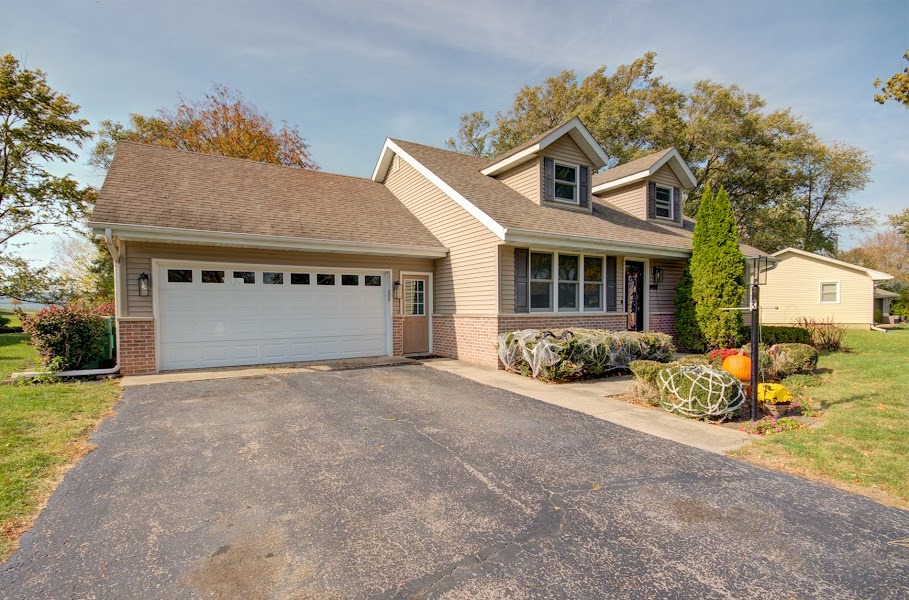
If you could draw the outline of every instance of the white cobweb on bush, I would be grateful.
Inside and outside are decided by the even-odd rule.
[[[562,347],[562,339],[554,336],[541,336],[539,330],[528,329],[499,335],[498,352],[501,361],[509,370],[517,370],[520,358],[530,366],[533,377],[538,377],[541,369],[553,365],[559,360]]]
[[[741,383],[729,374],[706,365],[692,365],[688,366],[668,367],[659,371],[658,378],[659,386],[663,394],[662,404],[667,410],[687,417],[702,418],[707,417],[722,420],[736,411],[745,402],[745,395]]]

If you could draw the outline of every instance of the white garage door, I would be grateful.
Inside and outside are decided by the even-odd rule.
[[[160,367],[165,370],[388,355],[387,314],[389,305],[387,273],[380,271],[354,271],[325,268],[257,268],[229,265],[184,266],[180,265],[161,265],[157,274]]]

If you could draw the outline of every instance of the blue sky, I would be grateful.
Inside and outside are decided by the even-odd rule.
[[[229,0],[130,1],[33,1],[0,11],[0,50],[47,72],[51,85],[82,106],[81,116],[96,124],[103,119],[125,120],[131,112],[146,113],[173,105],[178,95],[197,97],[215,82],[238,88],[273,119],[299,125],[323,170],[369,177],[386,135],[440,146],[455,130],[460,113],[478,109],[493,113],[507,108],[515,92],[525,83],[535,83],[568,67],[582,77],[600,65],[618,66],[652,49],[658,53],[658,74],[685,90],[701,77],[739,85],[766,98],[771,109],[789,107],[810,122],[826,141],[840,140],[866,149],[874,157],[873,183],[854,199],[887,215],[909,206],[909,109],[874,104],[871,81],[903,69],[902,53],[909,47],[909,1],[716,1],[524,2],[380,0],[356,2],[237,2]],[[64,167],[85,183],[100,185],[104,175],[80,163]],[[44,237],[24,250],[26,256],[47,260],[53,244]]]

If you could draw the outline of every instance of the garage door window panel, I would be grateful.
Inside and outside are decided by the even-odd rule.
[[[317,285],[322,286],[335,286],[335,274],[317,274],[316,279]]]
[[[204,284],[221,284],[225,283],[225,271],[221,270],[201,270],[201,282]]]
[[[310,277],[309,273],[290,273],[290,285],[310,285]]]
[[[233,278],[235,283],[242,284],[255,284],[255,271],[233,271]]]
[[[168,283],[193,283],[193,273],[192,269],[167,269],[167,279]]]
[[[359,276],[351,274],[343,274],[341,277],[341,282],[342,286],[359,286]]]
[[[270,285],[283,285],[284,281],[284,274],[281,272],[263,272],[263,284]]]
[[[364,283],[366,287],[381,287],[382,284],[380,275],[366,275],[364,278]]]

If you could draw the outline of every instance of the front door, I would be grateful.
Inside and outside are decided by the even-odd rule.
[[[635,261],[625,261],[625,304],[628,315],[627,318],[627,329],[633,331],[642,331],[644,328],[644,266],[643,262]]]
[[[429,353],[429,342],[428,289],[428,276],[406,276],[403,281],[403,350],[404,354]]]

